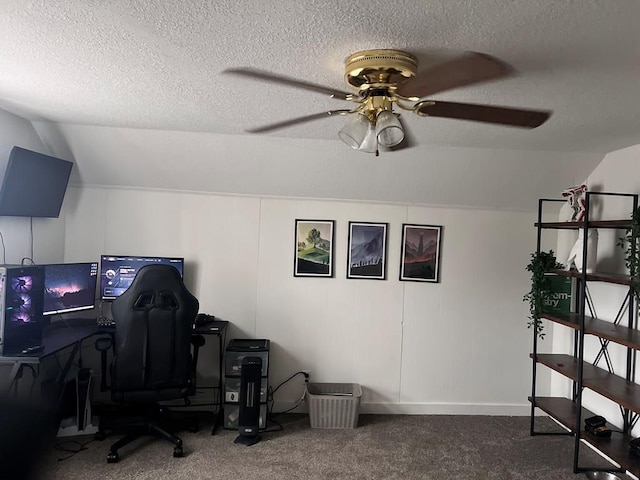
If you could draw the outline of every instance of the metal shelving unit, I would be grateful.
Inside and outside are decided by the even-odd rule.
[[[557,434],[569,434],[575,437],[573,468],[575,473],[591,470],[611,470],[628,471],[636,476],[640,476],[640,457],[629,453],[630,432],[640,416],[640,385],[636,383],[635,361],[637,352],[640,348],[640,333],[637,329],[632,282],[630,276],[601,273],[586,273],[588,241],[587,228],[626,230],[632,224],[629,219],[619,220],[591,221],[589,217],[593,196],[603,199],[614,196],[628,198],[632,206],[631,213],[638,208],[638,194],[599,192],[585,192],[586,210],[583,222],[542,222],[543,207],[549,202],[565,202],[557,199],[540,199],[538,207],[537,236],[537,251],[540,252],[542,233],[545,229],[564,229],[583,230],[583,272],[556,270],[548,273],[576,279],[573,313],[565,315],[543,313],[540,317],[573,330],[573,354],[539,354],[535,328],[533,335],[533,351],[531,355],[533,366],[531,404],[531,435],[550,434],[535,430],[535,409],[539,408],[563,425],[568,431]],[[593,391],[614,402],[619,406],[622,417],[622,433],[615,433],[609,438],[596,437],[585,431],[582,425],[583,419],[596,414],[582,407],[582,393],[585,388]],[[592,282],[602,282],[617,285],[628,290],[614,322],[596,318],[587,285]],[[573,385],[571,398],[557,397],[541,397],[536,395],[536,376],[538,366],[544,366],[571,380]],[[583,441],[588,443],[614,461],[620,467],[607,469],[580,465],[579,451]],[[626,367],[623,377],[614,373],[607,348],[611,342],[626,348]],[[585,360],[585,335],[596,336],[600,341],[600,349],[593,359]]]

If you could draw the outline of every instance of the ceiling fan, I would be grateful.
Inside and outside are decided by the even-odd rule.
[[[542,125],[550,116],[551,112],[547,111],[452,102],[425,99],[433,94],[459,87],[482,83],[512,75],[515,69],[497,58],[485,54],[470,52],[458,58],[432,66],[417,74],[418,63],[415,56],[400,50],[379,49],[356,52],[347,58],[345,64],[345,80],[348,85],[357,89],[357,93],[351,93],[283,76],[249,68],[226,69],[226,73],[303,89],[329,95],[333,98],[356,103],[353,108],[332,110],[291,119],[247,130],[251,133],[267,132],[331,116],[354,115],[338,133],[339,137],[354,149],[378,155],[379,145],[389,149],[406,146],[405,131],[398,114],[393,112],[394,105],[403,110],[412,111],[419,116],[448,118],[473,121],[531,129]]]

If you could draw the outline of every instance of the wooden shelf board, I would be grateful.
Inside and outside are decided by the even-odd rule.
[[[578,376],[578,362],[574,357],[564,354],[538,354],[536,357],[537,362],[546,366],[572,380],[577,382]],[[534,358],[534,354],[530,354],[530,358]]]
[[[541,317],[546,319],[555,323],[561,324],[568,327],[576,330],[580,330],[579,319],[579,315],[574,313],[566,314],[546,313],[542,313]],[[586,324],[586,317],[585,322]]]
[[[640,476],[640,457],[630,453],[629,448],[629,442],[633,437],[615,430],[614,426],[611,437],[607,438],[596,437],[583,430],[580,434],[583,439],[631,473],[637,476]]]
[[[629,452],[629,442],[633,437],[618,431],[615,426],[609,425],[607,426],[613,430],[611,438],[604,438],[596,437],[583,430],[580,433],[580,437],[627,470],[637,476],[640,476],[640,457],[634,455]],[[575,433],[576,417],[576,406],[574,402],[567,398],[563,397],[537,397],[535,401],[534,405],[555,419],[572,432]],[[582,422],[586,418],[594,415],[594,413],[583,407],[581,415]],[[532,401],[531,396],[528,401]]]
[[[610,322],[593,318],[585,315],[584,325],[585,334],[594,335],[606,339],[610,341],[636,350],[640,350],[640,331],[636,329],[631,328],[621,325],[616,325]],[[545,313],[541,316],[546,319],[566,326],[577,330],[580,328],[579,323],[579,315],[576,313],[571,313],[567,315]]]
[[[602,228],[625,229],[631,225],[631,219],[626,219],[624,220],[611,220],[589,221],[588,224],[588,228]],[[539,224],[542,229],[572,229],[572,230],[585,228],[584,222],[570,221],[559,221],[557,222],[547,222],[535,223],[536,228]]]
[[[636,350],[640,350],[640,331],[620,325],[616,325],[610,322],[605,321],[588,317],[585,317],[585,333],[598,336],[600,337]]]
[[[640,385],[633,382],[628,382],[623,378],[610,373],[603,369],[594,366],[586,362],[583,362],[583,386],[590,389],[628,409],[640,414]],[[573,356],[564,354],[538,354],[536,358],[538,362],[569,378],[574,381],[578,381],[578,362]],[[534,354],[530,354],[532,359]]]
[[[612,273],[596,272],[594,273],[587,273],[586,276],[587,281],[597,281],[621,285],[630,286],[632,282],[629,275],[618,274]],[[582,278],[582,273],[574,269],[570,270],[555,269],[548,272],[559,276],[575,278]]]
[[[569,399],[564,397],[536,397],[534,404],[536,406],[559,422],[573,433],[575,433],[577,408],[575,403]],[[595,414],[583,407],[581,415],[582,419],[587,418]],[[532,402],[532,398],[530,396],[528,401]]]

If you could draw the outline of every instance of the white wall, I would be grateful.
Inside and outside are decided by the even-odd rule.
[[[529,413],[531,331],[526,328],[527,307],[522,298],[530,283],[524,267],[535,246],[534,214],[527,213],[454,209],[336,201],[312,201],[93,187],[69,189],[66,222],[65,261],[96,260],[101,253],[185,256],[187,261],[186,282],[201,302],[201,310],[232,322],[231,336],[269,338],[272,342],[271,385],[276,385],[298,369],[311,369],[311,381],[358,382],[364,387],[363,412],[517,414]],[[402,222],[443,225],[441,282],[437,284],[398,281]],[[335,279],[293,277],[294,219],[336,219]],[[389,222],[388,279],[384,281],[346,279],[347,224],[349,220]],[[301,382],[293,383],[277,392],[276,405],[289,404],[300,396]]]
[[[587,179],[588,188],[592,191],[628,193],[640,193],[640,145],[609,153]],[[624,251],[615,243],[625,234],[624,230],[608,230],[600,229],[597,252],[598,261],[596,271],[628,274],[624,265]],[[615,319],[627,291],[625,287],[590,282],[588,287],[593,300],[598,318],[611,321]],[[631,200],[612,197],[604,197],[591,196],[597,202],[592,210],[595,219],[619,219],[630,218],[632,207]],[[585,390],[583,398],[585,407],[604,416],[614,425],[622,427],[622,418],[616,404],[589,390]],[[572,353],[572,330],[557,324],[554,328],[554,352]],[[609,344],[608,350],[610,354],[615,374],[625,377],[626,349],[614,344]],[[601,348],[597,338],[588,336],[585,339],[585,360],[592,363]],[[552,395],[570,395],[570,383],[565,378],[552,384]],[[628,325],[628,318],[625,311],[622,325]],[[597,366],[607,369],[603,359]],[[640,430],[636,428],[633,435],[640,436]]]
[[[43,153],[50,154],[40,140],[35,130],[29,121],[0,109],[0,179],[4,175],[10,151],[13,146],[18,146]],[[0,245],[0,263],[20,264],[23,258],[32,256],[31,242],[32,240],[30,219],[21,217],[0,217],[0,230],[4,245]],[[59,219],[39,218],[33,218],[33,256],[36,263],[52,263],[63,260],[64,218],[62,213]]]

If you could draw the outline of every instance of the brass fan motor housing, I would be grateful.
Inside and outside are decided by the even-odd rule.
[[[395,89],[397,84],[415,76],[417,69],[417,58],[405,51],[385,49],[359,51],[349,56],[345,62],[345,81],[350,85],[360,90],[361,94],[372,87],[379,88]]]

